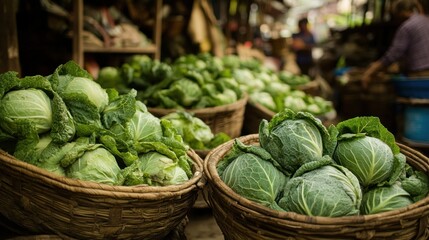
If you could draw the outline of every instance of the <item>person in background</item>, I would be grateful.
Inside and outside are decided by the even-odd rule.
[[[292,49],[294,50],[296,57],[296,62],[300,70],[301,74],[311,75],[310,71],[314,65],[313,55],[312,54],[312,50],[315,44],[315,40],[313,35],[311,31],[309,30],[308,26],[308,22],[307,18],[303,18],[298,21],[299,32],[292,35],[293,42],[292,43]]]
[[[395,34],[393,41],[384,55],[378,60],[372,63],[365,71],[362,77],[362,81],[363,87],[367,87],[369,82],[373,79],[376,73],[386,68],[395,62],[399,63],[401,73],[407,76],[412,77],[429,76],[429,17],[424,15],[420,3],[416,0],[398,0],[393,3],[392,10],[392,15],[395,20],[400,21],[400,24]]]

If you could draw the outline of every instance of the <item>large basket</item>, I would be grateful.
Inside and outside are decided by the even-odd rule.
[[[258,103],[253,102],[249,101],[246,105],[246,108],[244,116],[244,123],[242,128],[243,135],[258,133],[259,129],[260,122],[265,118],[268,122],[276,113],[269,109]],[[323,115],[317,116],[316,117],[321,120],[324,125],[328,126],[335,123],[337,115],[335,110],[327,113]]]
[[[428,239],[429,196],[404,208],[377,214],[331,218],[306,216],[291,212],[282,212],[273,210],[239,196],[220,179],[216,168],[219,161],[232,147],[233,141],[229,141],[211,151],[204,162],[204,171],[207,178],[208,201],[212,208],[214,216],[226,239],[232,240],[237,239],[330,239],[386,239],[405,240]],[[402,152],[407,158],[407,162],[419,170],[429,172],[429,159],[420,153],[402,144],[398,144]],[[244,144],[259,144],[258,134],[251,134],[239,138]]]
[[[245,108],[248,98],[246,93],[241,99],[234,103],[226,105],[214,107],[197,109],[186,109],[186,111],[194,114],[194,116],[199,118],[208,125],[211,129],[213,133],[217,133],[224,132],[232,138],[240,137],[244,118]],[[161,117],[173,112],[177,111],[177,109],[150,108],[149,108],[147,110],[157,117]]]
[[[202,159],[192,150],[187,153],[193,161],[193,175],[191,179],[183,184],[160,187],[139,185],[135,186],[113,186],[86,181],[77,180],[56,175],[45,170],[19,160],[0,149],[0,214],[16,224],[35,233],[51,233],[61,236],[82,239],[163,239],[184,220],[196,200],[198,191],[205,185],[205,178],[202,178],[203,172]]]

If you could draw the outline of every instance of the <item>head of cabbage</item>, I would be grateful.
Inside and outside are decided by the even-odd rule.
[[[73,161],[70,165],[66,167],[66,176],[71,178],[102,183],[110,185],[122,185],[123,181],[123,178],[121,170],[113,154],[112,154],[107,150],[100,145],[97,144],[93,145],[89,145],[87,151],[82,151],[79,157]]]
[[[220,177],[224,182],[228,186],[239,195],[273,209],[278,210],[283,210],[277,205],[277,200],[281,193],[288,178],[279,170],[277,168],[269,153],[259,146],[244,145],[243,143],[236,139],[231,150],[222,160],[218,165],[218,172]]]
[[[123,174],[125,178],[124,185],[130,186],[135,185],[146,184],[152,186],[163,186],[170,185],[179,184],[183,183],[189,179],[187,174],[184,169],[181,168],[178,162],[167,156],[158,152],[154,151],[149,151],[151,152],[144,153],[140,155],[138,160],[123,170]]]
[[[66,142],[72,139],[75,134],[75,125],[70,112],[63,100],[53,88],[48,78],[40,75],[31,76],[27,76],[23,78],[18,78],[17,73],[10,71],[0,75],[0,141],[16,139],[21,139],[29,138],[36,139],[38,134],[49,132],[55,142]]]
[[[334,164],[331,158],[327,156],[323,160],[307,163],[302,166],[289,181],[284,188],[284,194],[279,201],[279,206],[285,210],[311,216],[316,216],[335,217],[351,215],[358,215],[362,197],[362,191],[357,178],[347,168]]]
[[[374,185],[381,185],[385,184],[392,185],[404,172],[406,160],[404,155],[399,152],[399,147],[396,145],[394,137],[381,123],[377,117],[357,117],[341,122],[336,126],[341,135],[338,138],[338,143],[333,156],[335,161],[348,169],[355,174],[364,188]]]
[[[209,126],[202,120],[191,113],[183,111],[178,110],[178,111],[170,113],[162,117],[162,118],[170,121],[172,125],[182,137],[185,144],[189,145],[190,148],[200,150],[210,149],[215,147],[231,139],[226,133],[220,133],[214,134]]]
[[[269,123],[266,119],[261,121],[259,129],[260,145],[271,154],[274,160],[279,163],[283,170],[288,176],[292,176],[296,170],[304,164],[308,162],[320,160],[325,155],[331,156],[335,148],[337,133],[336,128],[332,126],[327,129],[321,122],[321,121],[310,114],[305,112],[295,112],[289,109],[284,109],[273,116]]]
[[[389,211],[400,208],[405,207],[413,203],[413,201],[409,193],[402,188],[399,183],[397,183],[390,186],[386,186],[376,187],[364,193],[362,201],[361,210],[361,214],[367,215],[368,214],[374,214]]]
[[[7,92],[0,101],[0,125],[7,133],[14,135],[24,130],[23,127],[34,126],[38,134],[50,131],[52,124],[52,117],[51,100],[44,91],[37,89],[23,89]],[[27,122],[29,125],[25,125]]]

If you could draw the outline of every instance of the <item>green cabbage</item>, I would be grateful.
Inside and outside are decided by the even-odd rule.
[[[338,144],[333,157],[336,162],[346,167],[355,174],[364,188],[374,185],[392,184],[396,182],[400,176],[405,172],[406,157],[399,152],[399,148],[396,144],[393,134],[388,131],[380,122],[378,118],[374,117],[357,117],[338,123],[337,128],[340,134],[338,138]]]
[[[112,185],[121,185],[123,182],[123,178],[120,167],[118,165],[114,156],[107,150],[101,147],[97,147],[96,149],[90,149],[86,151],[67,168],[66,172],[66,176],[71,178],[102,183]]]
[[[365,193],[363,196],[361,208],[361,214],[374,214],[388,211],[393,210],[400,208],[405,207],[413,203],[413,202],[408,192],[401,188],[399,184],[395,184],[391,186],[377,187]]]
[[[130,186],[132,185],[147,184],[153,186],[163,186],[177,184],[181,184],[189,179],[185,171],[181,168],[177,162],[163,154],[156,152],[149,152],[140,155],[139,159],[129,166],[123,170],[123,174],[125,178],[124,185]]]
[[[351,215],[358,215],[362,197],[362,192],[357,178],[346,168],[339,165],[332,164],[332,160],[326,156],[325,159],[320,161],[307,163],[297,170],[296,174],[289,180],[284,189],[284,194],[279,201],[279,206],[285,210],[311,216],[316,216],[335,217]]]
[[[394,156],[389,146],[377,138],[364,136],[362,137],[339,141],[333,158],[341,165],[346,167],[356,175],[362,185],[365,186],[374,185],[382,182],[388,180],[393,170],[394,162]]]
[[[154,116],[149,112],[148,113],[146,106],[142,102],[138,101],[136,103],[136,111],[134,115],[126,125],[127,129],[128,129],[132,139],[136,142],[143,141],[157,141],[161,139],[163,133],[160,121],[160,119]]]
[[[223,181],[227,185],[239,195],[273,209],[281,210],[276,201],[283,189],[284,185],[287,181],[287,177],[275,167],[271,158],[270,154],[263,149],[257,146],[246,146],[238,140],[235,140],[233,150],[219,163],[218,170],[220,176]]]
[[[207,124],[197,117],[193,116],[191,113],[182,111],[177,111],[166,115],[161,118],[166,119],[170,121],[172,125],[182,137],[185,144],[189,145],[190,148],[195,149],[201,150],[210,149],[215,147],[231,139],[230,137],[224,133],[218,133],[215,135]]]
[[[0,125],[4,130],[10,134],[17,134],[20,127],[25,126],[22,124],[28,123],[35,127],[37,133],[43,133],[49,131],[52,125],[52,117],[51,100],[42,90],[34,89],[25,89],[23,90],[17,90],[8,92],[0,101]]]
[[[270,122],[264,119],[261,122],[259,130],[260,143],[262,147],[270,153],[275,161],[277,161],[285,173],[289,176],[293,175],[296,170],[304,164],[308,162],[320,160],[325,155],[332,156],[336,143],[336,129],[332,127],[328,131],[319,119],[308,113],[300,112],[296,113],[289,109],[285,109],[273,116]]]

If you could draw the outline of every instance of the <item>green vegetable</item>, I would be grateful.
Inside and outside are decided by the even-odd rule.
[[[162,90],[158,92],[155,96],[161,97],[160,105],[161,103],[161,107],[167,107],[168,109],[168,104],[163,104],[163,98],[167,98],[171,101],[177,102],[177,104],[185,108],[188,108],[192,106],[201,98],[202,92],[200,86],[196,83],[188,79],[184,78],[173,82],[168,89]]]
[[[394,155],[389,147],[379,139],[372,137],[363,136],[350,139],[340,140],[334,155],[334,158],[342,165],[348,168],[356,175],[363,186],[375,185],[382,182],[388,180],[393,170],[394,162]]]
[[[135,113],[128,123],[126,123],[126,127],[129,131],[131,138],[134,142],[149,141],[159,141],[163,135],[162,130],[160,119],[154,116],[149,112],[148,113],[146,106],[142,102],[138,101],[136,103],[136,109],[137,109]]]
[[[133,185],[146,184],[154,186],[163,186],[176,184],[180,184],[188,180],[188,177],[185,171],[179,166],[177,162],[170,158],[164,155],[157,152],[149,152],[141,155],[138,160],[128,167],[123,170],[123,173],[125,177],[124,185],[128,185],[129,186]]]
[[[281,210],[276,201],[284,186],[287,180],[286,176],[273,165],[270,154],[263,149],[257,146],[246,146],[238,140],[235,140],[233,148],[223,160],[223,163],[219,163],[218,170],[220,177],[225,183],[227,185],[238,194],[246,198],[276,210]]]
[[[362,192],[358,180],[347,168],[334,164],[330,158],[326,156],[323,160],[315,162],[310,162],[303,165],[289,181],[284,188],[284,194],[279,201],[279,206],[285,210],[311,216],[316,216],[335,217],[351,215],[358,215],[362,197]]]
[[[418,170],[413,169],[410,165],[406,164],[406,168],[407,170],[404,178],[401,179],[400,182],[403,189],[409,193],[412,198],[414,202],[416,202],[422,199],[428,195],[429,191],[429,178],[426,173],[423,172]]]
[[[265,92],[253,92],[249,97],[249,101],[260,104],[270,110],[274,112],[277,112],[277,107],[275,102],[273,98],[269,93]]]
[[[118,90],[119,92],[124,93],[128,91],[128,89],[127,85],[129,84],[123,76],[121,71],[119,68],[110,66],[106,66],[106,67],[101,68],[98,74],[96,81],[98,83],[104,88],[114,88]]]
[[[153,175],[149,179],[145,172],[144,178],[147,184],[162,185],[182,183],[192,176],[192,161],[187,154],[189,148],[169,120],[158,118],[149,113],[145,104],[137,99],[137,91],[132,88],[123,93],[113,88],[105,89],[92,79],[91,75],[74,62],[70,61],[55,68],[54,73],[46,77],[37,75],[18,78],[16,72],[8,72],[0,75],[0,148],[9,151],[17,158],[61,176],[113,185],[122,185],[124,180],[122,171],[126,168],[138,165],[139,157],[148,154],[156,153],[164,156],[172,161],[175,167],[165,166],[163,171],[166,178],[159,182],[159,174],[154,172],[160,165],[160,161],[150,162],[151,167],[147,167]],[[160,77],[169,75],[169,66],[148,59],[136,57],[134,63],[140,71],[152,76]],[[111,69],[106,69],[105,73],[117,78],[119,73]],[[220,136],[213,141],[219,142],[224,138]],[[193,77],[197,78],[199,74],[194,74]]]
[[[109,103],[109,98],[107,92],[98,83],[93,80],[90,75],[73,61],[70,61],[65,64],[59,66],[49,78],[54,90],[59,94],[67,106],[74,120],[78,136],[89,136],[94,129],[101,129],[101,114]]]
[[[12,72],[8,72],[0,75],[0,140],[12,140],[29,138],[36,139],[40,133],[49,132],[54,141],[59,142],[65,142],[70,140],[74,137],[75,131],[75,127],[73,119],[64,102],[58,94],[53,89],[48,79],[40,75],[34,76],[29,76],[22,78],[18,78],[16,73]]]
[[[374,214],[394,210],[400,208],[405,207],[413,203],[412,199],[411,199],[409,194],[398,185],[400,184],[395,184],[391,186],[377,187],[363,194],[361,210],[361,214]]]
[[[66,169],[66,176],[71,178],[83,180],[90,181],[112,185],[122,185],[123,181],[123,176],[114,156],[108,151],[101,147],[100,147],[86,151]]]
[[[280,164],[285,173],[289,176],[293,175],[298,168],[308,162],[320,160],[325,154],[331,157],[336,145],[336,130],[333,126],[328,129],[322,124],[320,120],[308,113],[300,112],[296,113],[290,109],[286,109],[274,115],[270,122],[265,119],[261,121],[259,132],[260,142],[261,146],[271,154],[274,160]]]
[[[162,117],[162,118],[170,121],[174,127],[178,132],[178,134],[182,136],[184,142],[190,146],[190,148],[197,149],[206,149],[206,147],[214,137],[214,135],[211,130],[209,126],[200,119],[191,115],[190,113],[182,111],[176,111],[178,112],[173,112]]]
[[[403,173],[406,161],[404,156],[399,153],[399,149],[395,142],[394,137],[380,122],[378,118],[374,117],[358,117],[341,122],[336,126],[341,134],[338,139],[338,144],[333,157],[336,162],[346,167],[356,175],[363,187],[368,187],[372,185],[393,184],[400,176]]]
[[[0,126],[7,132],[13,135],[18,133],[20,125],[27,122],[36,128],[37,133],[43,133],[49,131],[52,125],[52,117],[51,100],[42,90],[34,89],[27,89],[23,90],[18,90],[9,92],[1,99],[0,106]]]

